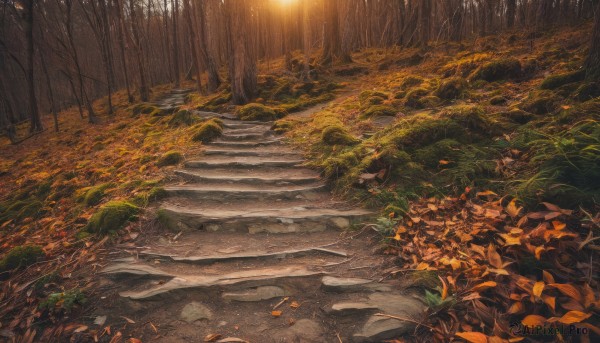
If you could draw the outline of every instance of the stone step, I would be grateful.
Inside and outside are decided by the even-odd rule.
[[[274,135],[274,131],[267,131],[263,132],[256,133],[258,132],[245,133],[225,132],[218,140],[228,142],[233,141],[242,141],[246,142],[257,141],[263,141],[269,138]]]
[[[299,166],[304,162],[301,158],[271,157],[249,156],[241,156],[237,157],[227,156],[208,156],[198,160],[190,160],[185,162],[184,164],[186,168],[262,168],[285,167],[290,168]]]
[[[253,149],[258,147],[269,146],[281,146],[283,142],[279,139],[268,139],[260,141],[226,141],[218,139],[206,145],[207,146],[228,147],[242,149]]]
[[[180,170],[176,170],[175,174],[196,182],[211,183],[249,184],[260,185],[276,185],[280,186],[287,185],[300,185],[318,182],[320,178],[318,174],[307,169],[300,169],[291,169],[269,170],[262,172],[260,170],[246,171],[240,174],[239,170],[217,169],[197,170],[199,169]]]
[[[275,233],[310,232],[316,232],[331,229],[348,229],[352,222],[357,222],[371,214],[369,211],[361,209],[348,210],[302,207],[268,209],[263,207],[255,210],[247,209],[224,209],[214,208],[210,209],[170,205],[166,204],[159,211],[159,217],[162,223],[172,230],[194,230],[203,229],[209,231],[215,231],[224,230],[246,232],[253,234],[262,232]]]
[[[175,255],[163,252],[149,250],[141,251],[139,255],[153,258],[157,257],[169,260],[175,262],[182,262],[198,264],[208,264],[216,262],[221,262],[237,260],[277,259],[299,256],[303,256],[311,254],[329,254],[344,257],[348,256],[347,252],[319,247],[306,247],[308,248],[281,250],[275,251],[253,250],[234,253],[220,253],[214,254],[192,255],[188,254],[184,255]]]
[[[218,287],[225,290],[232,289],[242,284],[247,284],[251,287],[261,286],[267,284],[272,285],[282,280],[324,275],[322,271],[313,271],[302,265],[293,265],[281,267],[276,267],[262,268],[232,272],[214,275],[215,274],[202,274],[182,275],[174,273],[167,273],[158,268],[141,263],[121,262],[106,267],[101,273],[107,275],[112,275],[116,277],[130,275],[143,276],[147,278],[170,278],[168,281],[150,285],[137,290],[131,290],[120,292],[121,296],[136,300],[147,299],[157,296],[180,290],[186,291]]]
[[[172,196],[183,196],[195,199],[202,199],[217,200],[223,202],[231,200],[250,199],[259,199],[264,200],[273,199],[293,199],[299,197],[310,198],[313,193],[323,192],[326,188],[324,184],[320,183],[301,185],[286,185],[282,186],[276,185],[239,184],[225,183],[213,183],[211,184],[190,184],[174,186],[169,186],[164,188],[167,193]]]
[[[255,150],[257,149],[249,150],[230,149],[224,148],[208,148],[203,150],[203,155],[212,156],[210,155],[227,156],[247,156],[270,157],[276,157],[280,156],[291,157],[299,160],[303,157],[297,152],[292,150],[287,150],[277,151],[273,149],[263,150]]]

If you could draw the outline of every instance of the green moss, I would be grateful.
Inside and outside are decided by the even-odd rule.
[[[425,106],[421,99],[429,94],[429,92],[427,89],[423,88],[415,88],[408,92],[406,96],[405,101],[406,106],[407,106],[418,109],[426,107]]]
[[[566,124],[570,124],[586,120],[596,121],[600,121],[600,98],[595,98],[560,111],[558,118],[559,123]]]
[[[298,122],[293,120],[281,119],[282,120],[278,120],[272,125],[271,130],[275,131],[278,134],[282,134],[287,132],[293,129]]]
[[[441,114],[449,118],[450,118],[460,125],[478,133],[489,133],[492,125],[491,121],[485,116],[485,111],[482,107],[475,105],[462,105],[448,108]]]
[[[521,124],[525,124],[532,120],[534,117],[534,115],[528,112],[521,110],[517,108],[513,108],[515,109],[512,109],[507,112],[503,113],[503,116],[514,122]]]
[[[560,102],[560,98],[553,93],[549,91],[537,91],[531,93],[528,98],[522,101],[517,107],[523,110],[532,113],[541,115],[542,114],[547,114],[553,112],[558,109]]]
[[[40,246],[32,245],[24,245],[20,246],[17,246],[11,249],[0,261],[0,272],[10,271],[16,269],[24,268],[38,261],[39,259],[44,257],[44,254]]]
[[[0,223],[12,220],[20,221],[26,218],[31,218],[35,217],[40,214],[43,207],[43,203],[35,198],[34,197],[21,200],[10,200],[3,203],[0,213]]]
[[[572,94],[573,98],[579,101],[586,101],[600,96],[600,84],[593,82],[587,82],[580,85]]]
[[[157,166],[161,167],[179,164],[181,162],[184,160],[183,154],[182,153],[177,151],[172,150],[167,152],[161,156],[157,163]]]
[[[366,118],[376,117],[381,116],[395,116],[398,111],[392,107],[387,105],[374,105],[369,107],[368,107],[362,111],[361,117]]]
[[[441,82],[438,88],[435,92],[435,95],[442,99],[449,100],[460,98],[464,93],[467,88],[467,83],[465,79],[458,77],[454,77]]]
[[[90,233],[97,234],[107,234],[108,232],[120,230],[128,222],[136,219],[136,215],[141,211],[138,207],[126,201],[111,201],[103,206],[100,210],[93,215],[90,219],[84,230]]]
[[[386,99],[390,96],[388,94],[380,91],[366,90],[359,94],[359,100],[361,103],[367,103],[368,100],[373,97],[381,99]]]
[[[223,134],[222,122],[217,119],[211,119],[199,125],[197,129],[195,129],[192,138],[193,141],[206,143],[211,141],[219,137]]]
[[[358,143],[359,141],[347,132],[347,131],[344,127],[337,125],[328,126],[322,130],[321,140],[326,144],[331,145],[353,145]]]
[[[440,165],[440,161],[443,160],[450,162],[456,160],[460,150],[464,145],[453,139],[444,139],[417,150],[414,152],[414,160],[430,168],[437,168],[441,166],[448,166],[446,165]]]
[[[540,86],[541,89],[552,90],[560,87],[567,84],[576,82],[583,81],[585,77],[585,71],[583,70],[573,72],[560,74],[549,76],[543,80]]]
[[[511,58],[504,58],[485,63],[471,74],[471,80],[484,80],[489,82],[494,81],[516,78],[521,75],[521,64],[517,59]]]
[[[285,111],[281,109],[268,107],[264,105],[256,103],[251,103],[246,105],[239,108],[236,112],[236,114],[240,120],[251,121],[273,121],[282,117],[285,116]]]
[[[160,200],[165,198],[168,196],[168,192],[164,188],[160,187],[153,187],[149,191],[140,193],[131,201],[136,205],[142,207],[148,206],[152,202]]]
[[[56,293],[50,294],[47,298],[40,302],[39,306],[38,306],[40,310],[46,310],[53,313],[62,313],[60,312],[70,313],[76,306],[80,306],[85,304],[87,300],[84,294],[78,289],[74,289],[66,292]]]
[[[86,192],[83,200],[86,206],[92,206],[97,205],[101,201],[105,194],[104,193],[106,189],[110,187],[110,184],[104,184],[96,186],[95,186],[91,188]]]
[[[194,114],[187,110],[180,110],[174,114],[171,118],[168,123],[169,127],[190,126],[202,119],[199,116]]]
[[[407,90],[410,88],[421,85],[424,81],[422,77],[414,75],[408,75],[401,80],[400,86],[402,90]]]

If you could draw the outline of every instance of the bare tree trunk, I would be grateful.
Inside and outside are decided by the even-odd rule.
[[[221,83],[221,80],[218,73],[218,64],[215,59],[215,53],[213,50],[214,45],[209,43],[210,36],[217,33],[209,31],[208,19],[217,14],[214,11],[214,1],[208,1],[206,2],[201,2],[199,7],[200,13],[200,26],[202,31],[199,35],[200,51],[202,57],[205,62],[206,68],[207,68],[208,80],[207,84],[208,92],[213,92],[217,90]]]
[[[120,48],[120,52],[121,64],[122,62],[126,89],[129,103],[133,103],[134,98],[131,92],[130,85],[128,69],[128,61],[126,57],[126,52],[125,39],[124,35],[126,31],[122,13],[123,9],[120,0],[115,0],[116,9],[117,17],[118,40]]]
[[[48,94],[48,99],[50,103],[52,115],[53,115],[54,126],[55,132],[59,132],[58,116],[55,104],[52,83],[51,83],[44,54],[40,54],[40,57],[43,71],[45,75],[46,82]],[[42,38],[43,36],[43,30],[42,32]]]
[[[34,0],[26,0],[26,27],[27,49],[27,81],[29,98],[30,112],[30,133],[38,132],[43,130],[36,97],[34,78],[34,40],[33,36],[34,14]]]
[[[305,80],[310,80],[310,46],[311,42],[310,35],[311,37],[310,18],[309,16],[307,0],[302,0],[302,10],[303,36],[304,63],[303,78]]]
[[[136,16],[135,4],[133,0],[129,0],[130,8],[130,22],[134,39],[135,50],[140,80],[140,96],[142,101],[148,101],[149,97],[149,90],[146,81],[142,56],[140,41],[139,37],[138,24],[136,21],[137,15]]]
[[[507,0],[506,3],[506,19],[507,27],[509,28],[513,28],[514,26],[515,17],[516,9],[516,0]]]
[[[595,11],[595,21],[594,25],[589,53],[585,63],[584,67],[586,71],[586,78],[593,81],[600,82],[600,3],[597,4]]]
[[[252,52],[250,12],[249,0],[230,0],[225,0],[227,19],[229,53],[229,76],[231,84],[232,96],[232,100],[234,104],[244,104],[250,101],[254,97],[257,83],[257,73],[256,62]]]
[[[192,22],[192,11],[190,5],[189,0],[183,0],[184,11],[186,14],[186,20],[189,32],[190,47],[192,54],[192,61],[197,73],[197,81],[198,91],[202,93],[202,71],[201,64],[199,61],[199,55],[197,51],[197,40],[194,26]]]
[[[180,72],[179,65],[179,55],[178,32],[178,16],[179,12],[178,10],[179,4],[179,0],[171,0],[172,12],[172,16],[173,48],[173,56],[175,79],[175,86],[180,89],[181,85]]]

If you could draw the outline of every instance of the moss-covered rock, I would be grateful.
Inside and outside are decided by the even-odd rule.
[[[86,231],[93,234],[104,234],[121,229],[130,221],[135,220],[137,215],[140,212],[140,208],[126,201],[111,201],[100,208],[100,210],[93,215],[84,229]]]
[[[44,257],[44,254],[41,247],[34,245],[25,245],[21,246],[17,246],[11,249],[0,261],[0,272],[3,272],[7,271],[26,267],[36,262],[40,259]]]
[[[518,59],[511,58],[504,58],[488,62],[479,67],[471,76],[471,80],[484,80],[489,82],[494,81],[517,78],[521,75],[521,65]]]
[[[273,108],[257,103],[250,103],[239,108],[236,112],[236,114],[240,120],[251,121],[273,121],[282,117],[285,116],[285,111],[281,109],[277,108]]]
[[[560,87],[567,84],[576,82],[583,81],[585,77],[585,71],[583,70],[573,72],[554,75],[549,76],[543,80],[540,86],[541,89],[552,90]]]
[[[414,154],[414,160],[430,168],[436,168],[440,166],[440,161],[447,161],[441,166],[446,166],[454,161],[459,153],[460,149],[464,145],[453,139],[444,139],[427,146],[416,150]]]
[[[481,107],[476,105],[461,105],[446,109],[442,114],[456,122],[460,125],[473,131],[484,134],[486,133],[490,133],[491,126],[491,121],[486,116],[485,110]]]
[[[180,110],[174,114],[169,121],[168,124],[169,127],[190,126],[196,123],[202,119],[200,117],[187,110]]]
[[[112,185],[108,183],[105,184],[103,184],[92,187],[88,190],[86,192],[83,198],[83,201],[86,206],[92,206],[97,205],[101,201],[105,194],[106,189],[107,189]]]
[[[11,220],[21,220],[27,218],[32,218],[36,216],[41,212],[43,207],[43,203],[34,197],[30,198],[26,198],[22,200],[10,200],[2,203],[2,206],[0,206],[0,223],[2,223]]]
[[[161,167],[179,164],[179,163],[183,161],[184,158],[182,153],[178,151],[172,150],[167,152],[161,156],[157,163],[157,166]]]
[[[401,89],[403,90],[407,90],[416,86],[417,86],[421,85],[424,81],[425,80],[421,77],[416,75],[408,75],[403,78],[400,84]]]
[[[467,88],[467,84],[466,80],[460,77],[455,77],[447,79],[441,82],[435,93],[436,96],[442,99],[448,100],[457,99],[461,97]]]
[[[325,144],[332,145],[352,145],[356,144],[360,141],[352,136],[344,127],[337,125],[331,125],[333,126],[328,126],[324,128],[322,132],[321,139]]]
[[[275,131],[278,134],[282,134],[287,132],[293,129],[297,122],[292,120],[280,119],[282,120],[278,120],[272,125],[271,130]]]
[[[219,137],[223,134],[223,129],[221,120],[216,119],[211,119],[199,125],[197,129],[195,129],[192,138],[193,142],[194,141],[206,143],[211,141]]]
[[[418,109],[423,108],[425,107],[423,101],[422,103],[422,98],[428,95],[429,93],[428,89],[422,88],[415,88],[408,92],[405,98],[405,102],[406,106],[407,106]]]
[[[390,106],[386,105],[373,105],[364,109],[361,114],[361,117],[366,118],[376,117],[381,116],[394,116],[398,111],[394,108]]]

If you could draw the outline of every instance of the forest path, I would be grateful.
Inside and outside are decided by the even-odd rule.
[[[179,182],[166,187],[169,197],[159,206],[158,215],[170,230],[154,236],[142,235],[123,257],[112,260],[102,271],[109,294],[104,304],[96,312],[126,326],[127,336],[140,338],[144,342],[376,342],[412,333],[413,323],[375,315],[381,313],[420,320],[425,307],[417,298],[403,291],[398,282],[380,282],[382,257],[373,253],[379,237],[369,237],[370,233],[346,230],[373,215],[370,211],[350,205],[334,198],[316,172],[303,166],[303,157],[270,129],[271,123],[238,121],[231,114],[199,113],[205,116],[219,116],[224,124],[224,135],[216,141],[205,145],[202,155],[187,160],[183,168],[175,171]],[[175,106],[183,100],[182,92],[175,92],[157,104],[163,107]],[[136,322],[127,324],[125,317]],[[209,335],[220,335],[213,341]]]

